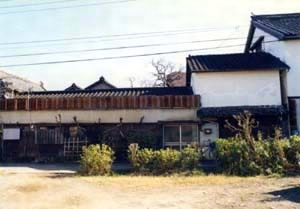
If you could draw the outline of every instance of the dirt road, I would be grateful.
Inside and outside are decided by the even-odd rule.
[[[174,177],[135,177],[125,176],[103,177],[78,177],[71,173],[40,172],[34,173],[18,172],[14,173],[6,171],[0,175],[0,209],[59,209],[94,209],[118,209],[122,208],[129,209],[175,209],[179,208],[190,209],[203,208],[207,209],[212,208],[216,209],[235,208],[300,208],[300,177],[288,178],[268,178],[264,177],[246,178],[218,176]]]

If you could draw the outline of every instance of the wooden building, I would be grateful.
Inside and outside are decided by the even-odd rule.
[[[97,81],[84,89],[74,84],[62,91],[44,91],[44,89],[27,89],[19,90],[8,88],[8,83],[0,82],[1,91],[0,112],[3,135],[1,142],[1,158],[5,160],[28,159],[34,160],[53,159],[77,159],[83,145],[95,143],[108,143],[116,151],[118,160],[125,159],[127,144],[135,142],[144,147],[158,148],[169,147],[180,149],[188,144],[195,142],[202,144],[214,142],[217,138],[231,136],[235,134],[224,128],[225,120],[233,121],[233,115],[249,110],[260,123],[260,130],[267,135],[271,135],[275,127],[280,127],[286,136],[299,133],[300,127],[300,94],[298,82],[299,74],[299,27],[300,14],[282,14],[280,15],[261,15],[252,17],[249,34],[244,53],[187,56],[186,63],[185,81],[181,79],[184,73],[180,73],[180,84],[176,83],[168,86],[186,85],[181,87],[145,88],[117,88],[102,77]],[[178,77],[174,74],[168,77],[173,79]],[[267,36],[271,38],[266,41]]]
[[[4,135],[2,143],[2,155],[5,160],[12,160],[19,159],[30,160],[57,159],[71,159],[78,158],[83,145],[94,143],[106,143],[112,146],[117,153],[117,160],[125,159],[126,150],[129,143],[137,142],[146,147],[158,148],[169,146],[179,149],[187,144],[198,140],[198,121],[196,112],[200,104],[200,96],[194,95],[191,87],[170,87],[166,88],[119,88],[95,90],[51,91],[42,92],[20,93],[13,98],[0,101],[1,118],[4,125]]]

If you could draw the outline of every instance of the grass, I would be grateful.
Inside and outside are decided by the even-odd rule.
[[[164,176],[166,177],[160,176],[127,176],[113,176],[99,177],[101,176],[95,177],[79,177],[79,178],[96,185],[109,186],[122,188],[127,189],[144,189],[164,187],[185,186],[209,186],[230,184],[255,182],[259,181],[263,181],[267,180],[267,177],[260,176],[256,177],[242,177],[232,176],[218,175],[196,176]]]

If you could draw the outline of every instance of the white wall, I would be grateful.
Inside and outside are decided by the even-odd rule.
[[[55,117],[59,114],[61,114],[61,123],[73,123],[73,117],[76,116],[79,123],[97,123],[100,117],[102,123],[120,123],[120,117],[122,117],[124,123],[139,123],[142,116],[144,116],[143,123],[155,123],[159,121],[186,120],[197,120],[196,113],[197,109],[148,109],[150,110],[144,109],[141,110],[93,110],[71,111],[33,111],[29,113],[28,111],[14,111],[0,112],[0,119],[2,123],[9,124],[13,124],[20,123],[18,124],[41,123],[56,123]]]
[[[253,42],[261,35],[265,36],[265,41],[275,41],[277,42],[264,43],[264,51],[268,52],[279,58],[291,67],[290,71],[287,74],[287,86],[288,96],[300,96],[300,87],[299,83],[300,73],[300,40],[296,40],[280,41],[280,42],[274,37],[269,34],[268,34],[257,28],[254,35],[255,38]]]
[[[218,72],[192,73],[191,82],[195,94],[201,95],[201,101],[202,107],[210,107],[233,106],[260,105],[281,105],[281,97],[280,84],[279,71],[249,71],[227,72]]]

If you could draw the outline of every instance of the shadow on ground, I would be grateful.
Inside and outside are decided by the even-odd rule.
[[[294,186],[289,188],[278,190],[267,193],[266,194],[274,196],[270,198],[263,201],[278,201],[287,200],[296,203],[300,203],[300,185],[296,186]]]
[[[0,165],[0,169],[7,173],[38,173],[42,172],[49,173],[75,173],[78,169],[80,164],[76,163],[56,163],[50,164],[30,163],[1,163]]]
[[[77,175],[74,173],[52,173],[48,175],[45,177],[52,179],[60,179],[74,177]]]
[[[80,167],[79,163],[0,163],[0,170],[4,170],[2,171],[9,174],[28,173],[42,173],[61,174],[76,174],[76,173],[80,168]],[[124,174],[122,173],[129,173],[129,172],[131,168],[129,163],[114,163],[112,167],[113,172]]]

